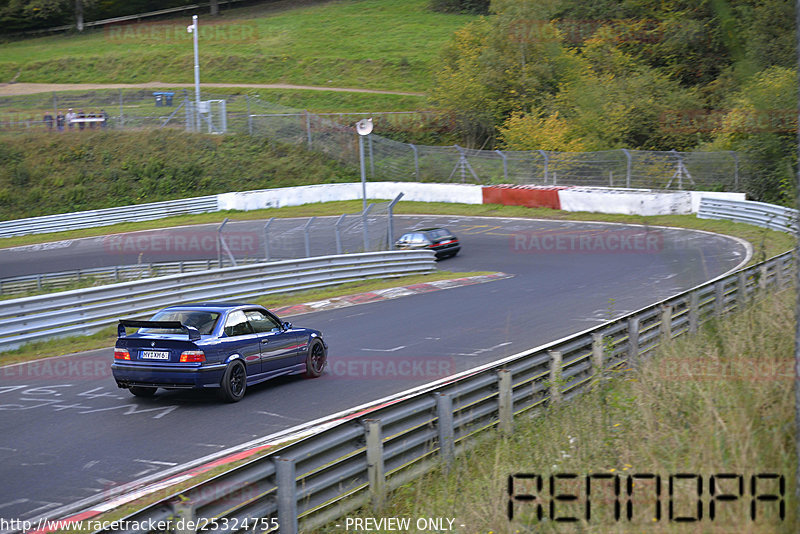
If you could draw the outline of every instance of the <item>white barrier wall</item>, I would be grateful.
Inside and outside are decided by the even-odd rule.
[[[698,212],[701,198],[716,198],[730,200],[745,200],[745,193],[730,193],[683,191],[665,191],[599,188],[567,188],[558,192],[560,202],[562,210],[573,212],[578,211],[601,213],[635,215],[646,215],[689,214]]]
[[[220,210],[239,210],[243,211],[291,206],[313,203],[349,200],[357,200],[362,198],[362,185],[358,183],[336,183],[241,192],[232,192],[218,195],[218,206]],[[367,198],[373,200],[392,199],[402,192],[404,201],[465,203],[466,204],[482,204],[482,186],[470,184],[433,184],[409,182],[367,182]]]

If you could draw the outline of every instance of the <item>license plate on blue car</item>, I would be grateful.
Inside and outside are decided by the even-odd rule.
[[[140,356],[142,359],[159,360],[169,360],[169,351],[157,351],[145,350],[141,352]]]

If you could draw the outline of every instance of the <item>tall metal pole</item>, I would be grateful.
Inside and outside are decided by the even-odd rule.
[[[800,260],[800,224],[797,224],[797,231],[795,248],[796,304],[796,310],[795,317],[796,321],[795,342],[795,379],[794,383],[795,403],[795,431],[796,453],[800,460],[800,266],[797,265]],[[798,47],[797,52],[798,65],[800,68],[800,0],[796,0],[795,4],[796,26],[795,28]],[[796,469],[796,495],[800,498],[800,462],[798,462]],[[798,187],[798,198],[795,206],[800,210],[800,187]],[[798,156],[800,156],[800,130],[798,130]],[[798,164],[798,182],[800,185],[800,161]],[[800,69],[798,69],[798,80],[800,83]]]
[[[362,211],[367,210],[366,185],[365,160],[363,135],[359,135],[360,168],[361,175],[362,191]]]
[[[195,91],[196,130],[200,131],[200,101],[201,97],[200,92],[199,57],[198,48],[198,35],[199,31],[198,24],[198,16],[193,14],[193,23],[189,30],[193,33],[194,57],[194,69]]]

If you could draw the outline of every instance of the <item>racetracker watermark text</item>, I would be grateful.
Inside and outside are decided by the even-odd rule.
[[[548,232],[516,232],[510,238],[510,245],[513,252],[538,254],[553,253],[613,254],[617,253],[639,254],[658,253],[664,250],[664,238],[662,232],[655,230],[629,230],[625,229],[596,232],[568,231]]]

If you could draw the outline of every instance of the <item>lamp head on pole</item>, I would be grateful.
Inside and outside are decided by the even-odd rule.
[[[362,136],[368,135],[372,132],[373,128],[373,122],[372,117],[368,119],[362,119],[356,123],[356,129],[358,134]]]

